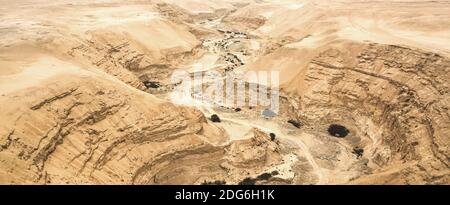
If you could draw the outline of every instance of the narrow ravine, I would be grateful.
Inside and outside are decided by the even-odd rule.
[[[199,110],[207,117],[208,117],[214,114],[221,116],[222,123],[215,124],[225,130],[230,135],[236,131],[224,125],[224,123],[231,123],[242,127],[246,127],[249,130],[255,128],[268,134],[273,133],[277,133],[277,138],[286,143],[293,143],[298,147],[300,156],[304,156],[312,168],[314,173],[317,177],[317,181],[316,184],[327,184],[327,177],[322,167],[319,166],[307,145],[299,136],[289,134],[283,131],[278,122],[262,119],[265,123],[259,124],[260,120],[250,119],[242,119],[242,116],[238,116],[238,114],[220,111],[220,109],[214,109],[221,105],[216,102],[209,102],[202,100],[202,96],[194,94],[187,100],[185,99],[182,101],[188,105],[194,106]],[[216,55],[226,62],[224,63],[217,63],[217,62],[209,67],[203,67],[191,70],[190,74],[192,75],[197,72],[216,71],[223,73],[226,72],[234,72],[233,70],[245,64],[244,60],[240,56],[246,55],[243,51],[250,48],[241,49],[241,50],[237,52],[230,51],[230,46],[243,40],[250,39],[250,35],[237,31],[229,31],[221,27],[220,20],[196,23],[196,26],[201,26],[205,28],[218,30],[221,35],[220,37],[216,37],[205,39],[203,41],[203,45],[208,52],[204,55]],[[230,138],[229,144],[230,143],[235,140],[243,139],[245,136],[237,138]],[[194,65],[201,64],[200,59],[191,63]],[[203,86],[201,83],[193,86]],[[219,80],[225,80],[225,76]],[[203,82],[203,84],[207,84],[211,82]],[[170,96],[165,95],[165,99]],[[223,107],[227,105],[222,105]]]

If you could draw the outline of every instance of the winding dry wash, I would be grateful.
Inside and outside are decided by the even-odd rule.
[[[450,1],[397,0],[377,1],[349,0],[57,0],[0,0],[0,184],[450,184]],[[227,73],[271,71],[279,71],[279,85],[262,84],[246,79],[244,87],[279,89],[279,109],[276,113],[264,105],[238,105],[209,101],[199,101],[200,94],[194,93],[182,99],[173,98],[173,93],[181,84],[173,81],[172,74],[181,70],[193,76],[212,72],[223,74],[221,80],[227,79]],[[210,86],[213,81],[202,80],[192,85],[202,90]]]

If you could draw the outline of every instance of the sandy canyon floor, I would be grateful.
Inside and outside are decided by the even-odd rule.
[[[58,0],[54,1],[32,0],[0,0],[0,184],[450,184],[450,1],[281,0],[148,0],[144,1],[104,0]],[[254,71],[279,71],[279,113],[270,117],[261,116],[267,106],[239,106],[214,102],[196,102],[195,96],[189,96],[185,105],[175,102],[171,96],[178,86],[171,78],[176,69],[192,75],[213,71],[221,74]],[[338,135],[330,134],[330,125],[342,125]],[[194,86],[207,87],[211,82],[203,81]],[[275,89],[275,85],[255,85],[261,87]],[[221,118],[218,123],[211,115]],[[247,81],[246,87],[256,83]]]

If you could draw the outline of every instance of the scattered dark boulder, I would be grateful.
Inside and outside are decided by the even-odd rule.
[[[275,176],[279,174],[279,172],[275,170],[275,171],[263,173],[258,176],[255,178],[248,177],[243,180],[242,181],[237,184],[239,185],[255,185],[257,181],[268,180]]]
[[[329,134],[332,136],[340,138],[346,137],[349,133],[350,131],[345,127],[341,125],[335,124],[331,124],[328,129]]]
[[[160,83],[159,82],[151,81],[145,81],[143,82],[146,87],[149,88],[158,88],[160,87]]]
[[[249,177],[246,178],[242,181],[237,184],[239,185],[255,185],[256,181],[256,180]]]
[[[213,116],[212,114],[210,118],[212,122],[220,123],[221,121],[221,120],[217,114],[213,114]]]
[[[202,183],[200,184],[203,185],[225,185],[226,183],[225,181],[221,180],[215,180],[217,181],[213,181],[209,182],[205,181]]]
[[[364,149],[357,147],[353,149],[352,153],[356,155],[358,159],[359,158],[362,157],[364,152]]]
[[[299,122],[300,121],[294,120],[290,119],[292,120],[288,120],[288,123],[292,124],[294,127],[299,128],[303,125]]]
[[[241,110],[241,108],[236,108],[235,110],[236,112],[240,112]]]
[[[271,141],[274,141],[276,137],[275,133],[271,133],[269,134]]]
[[[258,180],[269,180],[272,176],[272,174],[270,173],[264,173],[258,176],[257,177]]]

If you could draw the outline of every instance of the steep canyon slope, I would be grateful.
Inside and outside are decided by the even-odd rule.
[[[75,1],[70,0],[44,1],[17,1],[3,0],[0,9],[0,184],[292,184],[449,184],[450,104],[449,82],[450,76],[450,1],[376,1],[340,0],[331,1],[285,0],[227,0]],[[171,75],[178,68],[195,74],[207,71],[227,72],[280,70],[280,113],[271,119],[260,116],[265,107],[201,104],[193,106],[177,105],[168,97],[176,85],[171,80]],[[343,125],[350,133],[344,137],[332,137],[327,130],[331,124]],[[220,123],[209,118],[216,113],[221,119]]]

